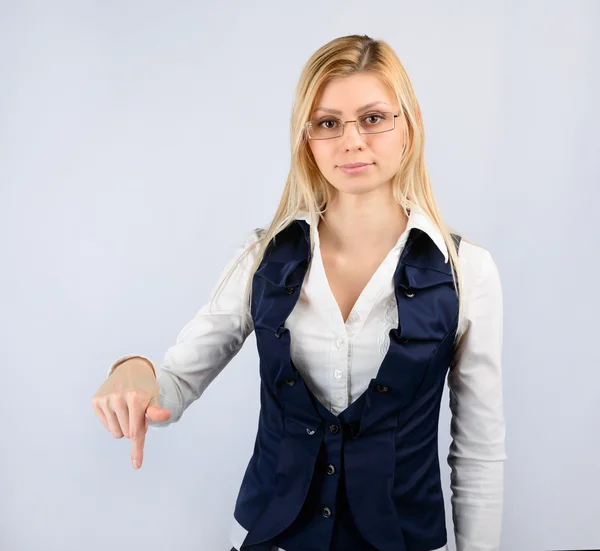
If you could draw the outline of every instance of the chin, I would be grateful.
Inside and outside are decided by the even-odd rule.
[[[333,188],[339,192],[354,195],[359,195],[370,192],[380,186],[380,183],[367,180],[362,180],[359,178],[350,179],[343,181],[336,180],[334,185],[329,181]]]

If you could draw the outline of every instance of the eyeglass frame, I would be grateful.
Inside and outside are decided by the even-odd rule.
[[[388,113],[393,115],[393,125],[392,129],[375,132],[361,132],[360,126],[357,119],[353,120],[343,121],[339,118],[333,117],[332,118],[342,123],[342,132],[338,136],[334,136],[329,138],[315,138],[311,137],[308,129],[312,122],[316,121],[319,119],[314,119],[306,122],[304,126],[307,133],[307,138],[311,140],[320,140],[335,139],[343,136],[347,123],[354,122],[356,126],[358,132],[362,135],[368,135],[389,132],[395,129],[395,119],[401,115],[390,112],[382,111],[378,113]],[[373,113],[374,116],[377,113]],[[368,116],[369,114],[363,115]]]

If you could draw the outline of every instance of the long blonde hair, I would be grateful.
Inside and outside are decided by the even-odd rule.
[[[311,220],[322,218],[332,194],[332,187],[319,171],[307,141],[305,127],[320,92],[331,79],[367,72],[377,76],[395,95],[400,106],[401,126],[404,130],[404,150],[399,152],[402,157],[400,168],[392,182],[394,199],[400,204],[407,216],[410,209],[415,206],[423,210],[437,226],[446,243],[454,283],[459,292],[459,314],[463,309],[462,280],[456,249],[450,233],[457,233],[445,224],[439,212],[429,179],[424,157],[424,129],[420,107],[405,69],[392,48],[384,40],[377,40],[365,35],[350,35],[334,39],[317,50],[306,63],[297,85],[291,116],[291,164],[284,190],[275,214],[265,231],[260,232],[258,239],[245,249],[216,290],[215,294],[235,269],[237,265],[254,247],[258,248],[248,279],[244,295],[242,317],[242,330],[246,331],[248,327],[253,275],[260,264],[270,241],[293,221],[300,210],[308,211]],[[313,243],[317,224],[310,224],[311,243]]]

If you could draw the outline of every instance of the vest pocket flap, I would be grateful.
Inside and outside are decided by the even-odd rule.
[[[308,258],[297,258],[286,262],[272,261],[264,262],[257,270],[255,276],[264,280],[278,287],[293,286],[297,286],[301,284],[305,275],[308,262]]]
[[[301,418],[297,418],[286,416],[284,419],[284,425],[286,433],[297,436],[317,436],[317,433],[323,424],[323,422],[313,417],[307,416]]]
[[[404,264],[398,275],[397,286],[405,292],[416,291],[449,283],[453,284],[452,274],[432,269]]]

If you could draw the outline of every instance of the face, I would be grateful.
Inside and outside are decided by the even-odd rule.
[[[336,138],[320,140],[307,140],[318,167],[325,178],[338,192],[352,194],[363,194],[382,186],[389,185],[392,178],[399,170],[404,141],[402,124],[398,116],[395,120],[395,128],[391,131],[374,134],[360,134],[355,123],[346,124],[343,135]],[[325,86],[315,103],[315,109],[310,115],[310,120],[326,121],[336,118],[344,121],[353,120],[365,115],[376,115],[383,112],[399,114],[400,108],[395,97],[375,75],[365,73],[334,79]],[[368,167],[360,172],[354,173],[345,172],[341,166],[348,163],[369,163]],[[367,119],[366,123],[381,120],[375,117]],[[333,123],[324,123],[324,126],[333,126]],[[378,102],[367,108],[363,106]]]

